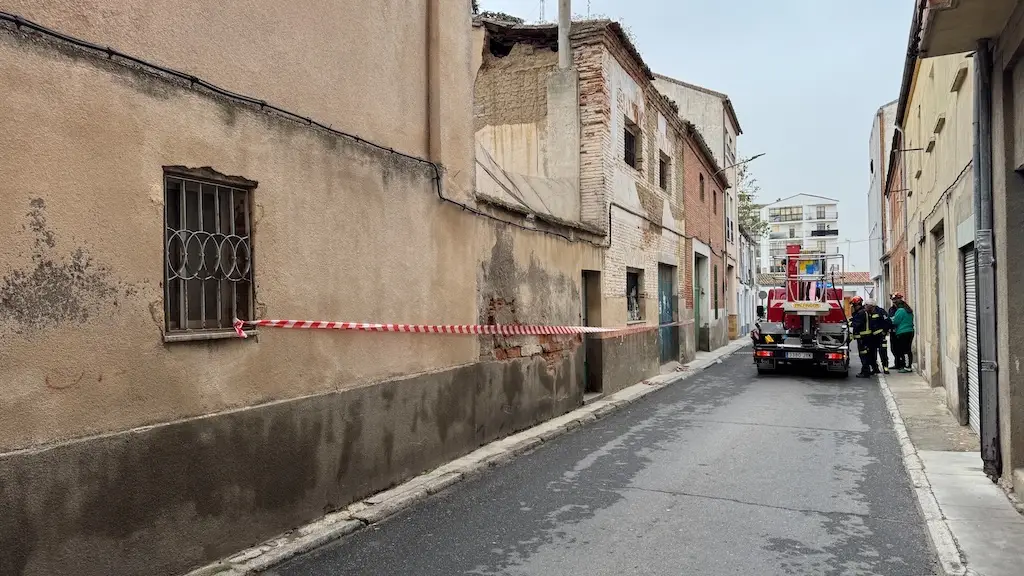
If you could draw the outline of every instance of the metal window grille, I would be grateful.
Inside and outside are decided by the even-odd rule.
[[[701,202],[705,202],[705,183],[703,174],[699,174],[699,193]]]
[[[252,318],[253,276],[251,209],[252,189],[211,181],[200,180],[168,173],[164,178],[165,204],[165,307],[167,332],[209,331],[231,329],[234,318]]]
[[[670,161],[662,154],[659,165],[659,185],[662,190],[668,190],[669,170]]]

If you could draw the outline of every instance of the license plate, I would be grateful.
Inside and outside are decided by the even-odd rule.
[[[794,359],[813,359],[813,353],[807,352],[788,352],[787,358]]]

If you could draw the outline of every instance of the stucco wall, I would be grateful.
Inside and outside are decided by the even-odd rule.
[[[491,222],[438,200],[433,167],[195,90],[97,56],[1,30],[0,154],[7,192],[0,194],[0,361],[5,402],[0,407],[0,574],[60,574],[73,564],[76,574],[175,574],[293,527],[495,439],[577,407],[584,393],[580,339],[512,339],[263,329],[256,339],[163,343],[163,165],[203,166],[255,181],[254,244],[257,313],[262,317],[470,324],[489,319],[558,324],[579,323],[581,270],[600,267],[599,248]]]
[[[904,131],[906,149],[927,148],[931,139],[935,139],[933,150],[905,153],[908,187],[912,192],[907,199],[908,218],[907,230],[916,248],[918,287],[916,301],[909,302],[915,311],[917,359],[923,374],[935,386],[945,386],[947,393],[947,400],[954,415],[960,412],[961,388],[965,374],[962,359],[965,342],[964,311],[963,258],[961,249],[969,249],[958,239],[958,226],[965,221],[973,223],[972,199],[973,195],[972,143],[973,139],[973,68],[969,59],[962,54],[925,59],[920,64],[914,90],[909,102]],[[950,93],[953,77],[961,66],[967,66],[967,78],[958,92]],[[940,261],[936,260],[939,237],[944,239],[944,258]],[[934,132],[939,115],[944,115],[945,124],[939,133]],[[945,334],[939,334],[940,309],[945,316]]]
[[[65,0],[46,2],[30,0],[2,0],[0,9],[82,38],[197,75],[236,92],[255,95],[282,106],[322,120],[344,130],[374,136],[380,142],[409,153],[427,155],[427,4],[410,0],[300,0],[286,4],[269,0],[253,0],[242,10],[236,4],[187,0],[171,3],[132,1]],[[449,4],[467,4],[460,18],[450,24],[469,27],[469,4],[460,0]],[[388,18],[389,26],[377,25],[381,14],[402,15]],[[339,44],[339,31],[343,31],[344,42]],[[399,84],[408,88],[394,89]]]
[[[429,165],[389,155],[112,64],[0,33],[0,52],[5,62],[0,118],[7,127],[0,136],[8,193],[0,197],[1,226],[7,239],[0,248],[0,266],[8,286],[18,290],[20,277],[52,283],[38,272],[47,261],[64,268],[69,287],[55,298],[78,298],[83,310],[69,315],[53,302],[13,303],[0,320],[5,343],[0,352],[9,401],[0,406],[0,448],[8,449],[75,436],[119,429],[350,386],[366,381],[470,362],[476,358],[475,345],[465,341],[379,335],[321,334],[267,330],[256,340],[163,345],[162,165],[205,166],[260,182],[255,194],[256,299],[263,317],[353,319],[404,322],[471,322],[475,319],[474,252],[458,209],[438,202]],[[80,250],[88,259],[92,280],[75,285],[75,254]],[[372,364],[359,361],[372,351],[381,358]],[[389,235],[367,235],[366,229],[390,229]]]
[[[1024,334],[1014,328],[1024,317],[1024,302],[1015,296],[1016,288],[1024,284],[1024,255],[1019,248],[1022,242],[1021,232],[1024,228],[1024,181],[1017,169],[1024,159],[1024,99],[1020,98],[1024,85],[1024,65],[1018,57],[1024,35],[1024,7],[1018,3],[1015,13],[996,45],[993,79],[993,149],[994,233],[996,272],[996,301],[998,350],[999,416],[1001,450],[1004,476],[1012,479],[1018,495],[1024,492],[1024,386],[1020,385],[1024,374],[1020,358],[1024,357]]]

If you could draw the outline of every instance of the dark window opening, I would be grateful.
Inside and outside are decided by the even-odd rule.
[[[714,191],[713,192],[713,213],[717,215],[717,190],[716,190]]]
[[[513,42],[504,43],[493,38],[490,38],[488,46],[489,52],[494,56],[501,58],[508,56],[516,44]]]
[[[670,160],[668,156],[664,154],[661,154],[659,165],[659,185],[661,189],[667,191],[670,177]]]
[[[700,201],[703,202],[705,201],[705,183],[703,174],[700,174],[699,179],[699,189]]]
[[[636,169],[640,168],[639,158],[640,160],[640,130],[638,126],[627,118],[625,122],[624,137],[624,160],[627,164]]]
[[[719,291],[718,268],[715,264],[713,271],[713,287],[712,289],[714,293],[713,298],[714,314],[714,318],[717,319],[719,318]]]
[[[213,180],[204,180],[168,173],[164,178],[165,196],[165,322],[167,332],[218,331],[231,330],[235,318],[252,320],[253,284],[251,225],[252,187]]]
[[[626,274],[627,317],[627,320],[633,322],[643,320],[642,270],[628,268]]]

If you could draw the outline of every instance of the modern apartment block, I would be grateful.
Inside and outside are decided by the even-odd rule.
[[[834,199],[810,194],[799,194],[762,206],[761,217],[770,224],[769,238],[761,243],[761,270],[769,273],[784,272],[784,258],[787,246],[799,242],[805,250],[814,250],[829,253],[836,253],[839,249],[839,226],[838,201]]]

